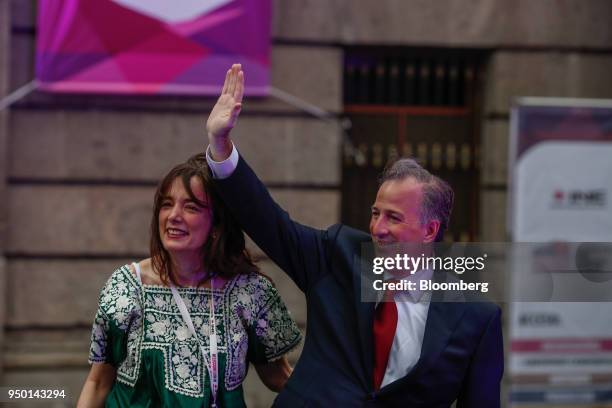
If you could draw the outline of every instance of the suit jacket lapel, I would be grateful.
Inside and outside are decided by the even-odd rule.
[[[405,387],[407,382],[410,382],[417,378],[421,372],[436,362],[437,359],[446,346],[451,335],[457,328],[466,309],[463,297],[459,294],[450,292],[442,295],[438,293],[434,295],[429,307],[421,352],[420,358],[414,368],[404,377],[382,388],[380,392],[392,392],[399,387]],[[440,280],[437,275],[434,280]]]
[[[446,346],[451,335],[456,328],[459,321],[465,310],[463,303],[458,303],[435,301],[430,304],[426,325],[420,359],[415,367],[409,375],[416,375],[435,361]]]

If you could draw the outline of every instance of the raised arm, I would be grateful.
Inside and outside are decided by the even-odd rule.
[[[325,259],[323,244],[327,233],[302,225],[291,220],[288,213],[278,206],[271,197],[266,188],[242,158],[227,174],[218,174],[218,162],[233,157],[237,157],[230,134],[237,121],[241,109],[244,86],[244,75],[239,64],[235,64],[227,73],[222,92],[208,119],[206,128],[209,140],[209,161],[213,174],[217,178],[216,185],[222,198],[242,227],[261,249],[291,277],[302,291],[306,292],[311,283],[315,282],[323,270],[322,266]]]
[[[238,119],[241,109],[244,90],[244,75],[240,64],[234,64],[227,72],[223,88],[220,96],[217,102],[213,108],[206,123],[206,127],[212,159],[219,162],[224,160],[229,157],[233,147],[230,134]]]

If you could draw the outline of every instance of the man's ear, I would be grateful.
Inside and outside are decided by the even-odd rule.
[[[435,242],[436,237],[441,226],[441,224],[439,220],[434,219],[427,222],[425,226],[426,231],[423,240],[424,243],[428,243]]]

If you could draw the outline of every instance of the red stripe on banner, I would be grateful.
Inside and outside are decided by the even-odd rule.
[[[565,339],[549,339],[527,340],[513,340],[511,343],[511,351],[524,353],[535,352],[553,353],[566,352],[577,352],[582,353],[595,352],[612,351],[612,339],[576,339],[569,338]]]

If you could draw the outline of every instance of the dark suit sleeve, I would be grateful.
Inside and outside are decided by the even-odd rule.
[[[312,283],[318,280],[324,269],[325,259],[324,243],[328,232],[305,226],[293,221],[287,212],[282,209],[272,198],[264,185],[241,157],[235,170],[229,178],[214,181],[217,189],[225,203],[244,230],[263,251],[282,269],[289,275],[303,292],[307,292]]]
[[[457,408],[478,408],[482,407],[493,408],[500,408],[500,385],[503,372],[504,357],[503,350],[503,342],[501,326],[501,310],[496,307],[496,311],[490,319],[473,356],[470,366],[463,384],[462,389],[457,401]]]

